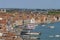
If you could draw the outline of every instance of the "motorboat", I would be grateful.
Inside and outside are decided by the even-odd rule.
[[[49,28],[53,29],[54,28],[56,27],[54,26],[49,26]]]
[[[42,33],[38,32],[33,32],[23,31],[22,30],[21,35],[40,35]]]
[[[40,35],[40,33],[36,32],[30,32],[32,33],[27,33],[25,34],[32,35]]]
[[[47,25],[42,25],[42,27],[43,27]]]
[[[55,37],[60,37],[60,35],[55,35]]]

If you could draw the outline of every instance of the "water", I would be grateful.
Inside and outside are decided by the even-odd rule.
[[[56,37],[54,36],[56,35],[60,35],[60,22],[54,22],[56,23],[45,24],[44,28],[42,25],[38,25],[34,30],[31,30],[31,32],[41,32],[40,38],[42,38],[39,40],[60,40],[60,37]],[[49,28],[49,26],[54,26],[54,28]],[[50,36],[51,36],[51,35],[55,37],[48,37]]]

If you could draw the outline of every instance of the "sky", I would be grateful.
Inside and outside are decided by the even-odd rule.
[[[60,9],[60,0],[0,0],[0,8],[22,8],[35,9]]]

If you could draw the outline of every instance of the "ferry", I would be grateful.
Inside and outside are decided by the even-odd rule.
[[[23,31],[22,30],[21,35],[40,35],[42,33],[38,32],[33,32]]]
[[[36,32],[30,32],[32,33],[24,32],[26,33],[22,33],[24,34],[20,36],[24,39],[32,39],[36,40],[40,39],[39,35],[41,34]]]

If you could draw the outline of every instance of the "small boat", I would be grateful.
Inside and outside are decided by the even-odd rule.
[[[31,35],[40,35],[40,33],[34,32],[30,33],[26,33],[26,34]]]
[[[43,27],[47,25],[42,25],[42,27]]]
[[[49,26],[49,28],[53,28],[52,29],[56,27],[54,26]]]
[[[60,35],[55,35],[55,37],[60,37]]]
[[[35,37],[31,37],[31,39],[39,39],[41,38]]]

